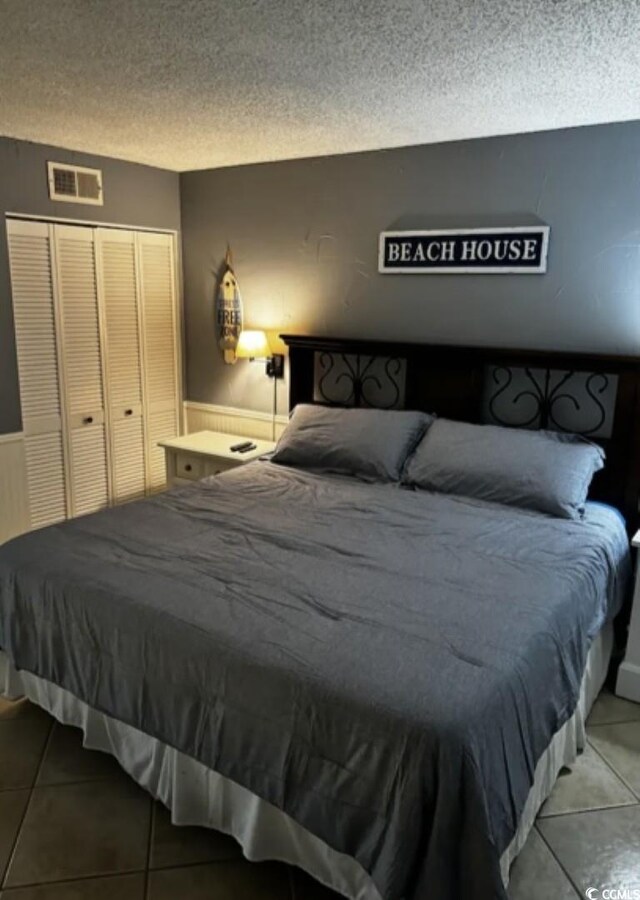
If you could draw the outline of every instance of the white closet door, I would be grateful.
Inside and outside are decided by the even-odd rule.
[[[27,473],[31,528],[38,528],[61,521],[67,516],[62,416],[51,260],[51,226],[43,223],[8,219],[7,224],[13,303]]]
[[[77,516],[95,511],[107,505],[109,499],[108,454],[105,427],[105,400],[103,386],[103,365],[100,332],[94,244],[94,228],[79,226],[54,225],[58,313],[60,325],[62,367],[68,438],[68,465],[70,484],[71,515]]]
[[[157,445],[159,440],[175,436],[178,432],[178,403],[179,399],[176,308],[174,247],[172,237],[168,235],[138,232],[136,236],[143,321],[143,345],[145,408],[149,486],[151,490],[162,489],[166,484],[165,452]]]
[[[111,455],[113,499],[118,503],[144,496],[146,484],[145,443],[143,412],[143,389],[135,234],[131,231],[98,228],[96,236],[100,294],[103,312],[104,340],[109,413],[108,417]]]

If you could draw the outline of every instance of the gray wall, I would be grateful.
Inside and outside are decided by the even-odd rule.
[[[5,215],[7,211],[54,217],[61,217],[156,228],[178,229],[180,225],[179,180],[177,173],[129,163],[0,137],[0,434],[21,430],[21,421],[6,236]],[[46,165],[48,160],[78,164],[102,169],[105,202],[103,207],[49,201]]]
[[[330,335],[640,354],[640,123],[610,125],[181,174],[181,193],[185,287],[188,399],[270,411],[270,388],[261,368],[242,361],[226,367],[216,346],[213,313],[214,276],[229,240],[245,305],[245,324],[269,329]],[[552,227],[547,275],[378,275],[377,240],[381,229],[527,223],[535,216]],[[281,409],[285,410],[286,390],[281,389]]]

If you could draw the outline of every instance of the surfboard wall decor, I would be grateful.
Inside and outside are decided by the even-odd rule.
[[[223,353],[225,363],[233,365],[236,361],[235,349],[243,326],[243,312],[241,295],[232,266],[231,251],[229,247],[226,253],[224,266],[217,293],[216,308],[217,325],[219,336],[219,346]]]

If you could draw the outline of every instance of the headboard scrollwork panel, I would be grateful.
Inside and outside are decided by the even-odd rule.
[[[612,433],[618,381],[617,375],[603,372],[583,372],[512,366],[501,364],[487,366],[485,370],[485,386],[483,406],[483,420],[495,424],[524,428],[555,430],[595,438],[610,438]]]
[[[329,351],[315,352],[314,369],[314,402],[334,404],[357,407],[372,407],[384,409],[403,409],[405,404],[406,360],[399,357],[382,357],[371,355],[336,353]]]

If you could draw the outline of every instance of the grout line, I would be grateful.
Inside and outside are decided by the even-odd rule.
[[[12,885],[3,887],[4,892],[11,893],[28,889],[38,889],[69,884],[83,883],[92,880],[99,880],[114,879],[120,877],[145,874],[142,869],[133,869],[99,874],[95,874],[72,876],[68,876],[61,879],[51,880],[44,882],[36,882]]]
[[[570,886],[582,900],[583,894],[579,887],[575,884],[568,871],[558,856],[554,851],[552,847],[540,829],[536,825],[535,827],[538,834],[541,839],[553,858],[556,862],[567,879]]]
[[[609,720],[601,722],[595,722],[591,723],[587,721],[587,728],[603,728],[614,725],[629,724],[640,724],[640,717],[632,719],[619,719]]]
[[[48,749],[52,739],[54,721],[51,719],[49,726],[49,731],[43,745],[39,761],[31,781],[31,785],[22,789],[28,791],[28,798],[16,832],[2,877],[0,884],[4,889],[6,879],[11,867],[24,823],[30,806],[33,795],[33,790],[40,772]]]
[[[52,788],[73,786],[95,784],[106,782],[114,781],[120,778],[120,772],[113,775],[105,776],[93,776],[83,777],[61,781],[50,782],[52,781],[42,782],[33,786],[40,788]],[[126,780],[136,783],[129,775]]]
[[[150,871],[149,873],[152,845],[155,835],[156,805],[154,800],[151,796],[149,797],[150,803],[149,829],[148,836],[145,871],[144,873],[143,900],[147,900],[149,892]]]
[[[636,715],[636,718],[626,719],[628,718],[620,719],[617,718],[610,720],[598,722],[589,722],[588,718],[586,724],[588,728],[594,728],[607,727],[611,725],[627,724],[640,723],[640,715]]]
[[[204,867],[227,867],[242,865],[247,865],[251,867],[274,864],[283,865],[288,865],[285,863],[281,863],[277,860],[263,860],[257,861],[249,860],[245,857],[238,858],[218,859],[203,860],[162,866],[154,869],[149,869],[150,874],[157,872],[163,872]],[[175,826],[178,827],[207,827],[205,826]]]
[[[593,743],[589,742],[591,747],[610,770],[627,788],[640,804],[640,796],[636,790],[634,790],[621,773],[614,766]]]
[[[253,866],[263,863],[280,863],[280,861],[271,859],[256,861],[250,860],[243,856],[235,857],[214,858],[180,863],[162,863],[157,865],[152,868],[149,865],[149,873],[160,872],[168,870],[201,866],[220,866],[243,863],[247,863]],[[208,826],[174,826],[177,827],[194,827],[199,828]],[[215,829],[209,829],[214,833]],[[285,862],[280,864],[287,865]]]
[[[35,773],[31,787],[32,790],[35,786],[40,775],[44,762],[46,756],[52,742],[55,725],[55,720],[52,718],[50,722],[49,732],[45,741],[37,769]]]
[[[547,820],[561,818],[565,816],[578,815],[585,813],[606,811],[610,809],[622,809],[640,805],[640,801],[634,796],[634,801],[626,803],[617,803],[609,805],[574,809],[542,815],[538,815],[537,820],[544,822]]]
[[[6,864],[4,870],[1,874],[0,889],[4,890],[6,878],[10,869],[21,832],[31,800],[32,792],[30,789],[26,789],[28,792],[28,796],[24,808],[23,813],[20,819]]]

